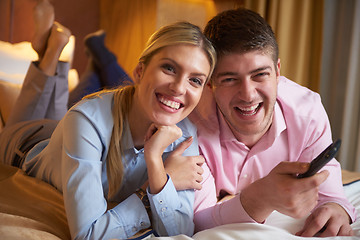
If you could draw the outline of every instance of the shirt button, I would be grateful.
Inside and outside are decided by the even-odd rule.
[[[162,208],[161,211],[164,212],[166,211],[166,208]]]
[[[159,203],[162,204],[163,204],[163,200],[159,200]]]

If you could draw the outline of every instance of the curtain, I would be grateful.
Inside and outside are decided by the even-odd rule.
[[[141,51],[151,33],[161,25],[180,20],[186,20],[203,27],[210,18],[221,11],[242,6],[253,10],[261,14],[269,23],[272,27],[278,40],[282,65],[281,74],[300,84],[318,92],[320,79],[323,8],[323,0],[306,0],[300,1],[294,0],[183,0],[100,0],[100,7],[101,15],[100,26],[108,32],[106,40],[107,45],[118,57],[118,61],[128,73],[131,73],[136,64]]]
[[[188,21],[198,26],[203,29],[208,21],[219,12],[215,8],[214,2],[210,0],[157,0],[157,9],[158,13],[157,20],[157,28],[178,21]]]
[[[157,11],[156,10],[156,0],[100,0],[100,27],[107,32],[106,39],[106,45],[118,58],[118,62],[132,78],[132,72],[138,62],[139,57],[148,39],[155,30],[156,26]]]
[[[344,169],[356,171],[360,171],[360,76],[360,0],[349,0],[345,1],[329,0],[325,0],[323,55],[322,60],[321,85],[321,95],[332,125],[333,139],[342,138],[342,145],[337,158]]]
[[[239,5],[257,12],[264,17],[274,30],[279,46],[279,55],[281,62],[281,75],[285,76],[290,79],[317,92],[321,91],[320,90],[321,54],[323,14],[323,0],[314,1],[310,0],[241,0]]]

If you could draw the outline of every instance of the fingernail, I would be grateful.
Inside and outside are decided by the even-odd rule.
[[[301,168],[305,168],[304,169],[308,167],[309,163],[304,163],[306,162],[302,163],[301,162],[301,166],[300,164]]]

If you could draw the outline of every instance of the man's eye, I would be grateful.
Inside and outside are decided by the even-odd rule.
[[[266,77],[270,75],[268,72],[262,72],[258,73],[253,77],[257,78],[261,78]]]
[[[232,86],[237,83],[237,78],[231,77],[224,77],[222,78],[218,78],[213,80],[214,85],[225,86]]]
[[[235,78],[224,78],[226,79],[222,79],[221,82],[226,83],[227,82],[231,82],[235,80]]]

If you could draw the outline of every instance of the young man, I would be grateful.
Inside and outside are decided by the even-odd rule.
[[[327,164],[322,171],[309,178],[298,179],[295,174],[304,173],[309,167],[308,163],[327,147],[332,141],[330,124],[319,95],[285,78],[280,76],[280,61],[278,57],[278,46],[272,29],[260,15],[249,10],[239,9],[224,12],[213,18],[206,26],[205,33],[214,45],[218,55],[218,62],[208,90],[191,118],[198,128],[199,147],[208,164],[204,166],[202,190],[196,192],[195,209],[195,223],[197,231],[228,223],[253,222],[264,223],[269,215],[275,210],[291,217],[300,218],[309,215],[303,228],[297,235],[312,236],[352,235],[351,222],[355,220],[355,211],[344,195],[341,179],[341,169],[339,163],[334,159]],[[236,197],[218,204],[218,199],[229,194]]]

